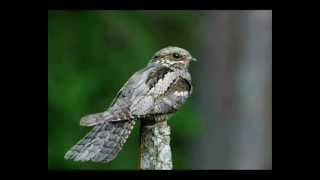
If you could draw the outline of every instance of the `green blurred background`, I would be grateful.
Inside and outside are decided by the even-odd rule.
[[[133,73],[145,66],[153,54],[160,49],[167,46],[178,46],[186,49],[200,61],[191,65],[191,71],[195,88],[194,94],[183,107],[169,122],[172,129],[172,139],[171,143],[174,169],[271,169],[271,100],[271,19],[271,12],[254,11],[103,11],[48,11],[48,169],[111,169],[137,169],[137,152],[139,123],[134,129],[128,141],[116,159],[108,164],[84,163],[68,161],[63,159],[65,152],[87,133],[91,129],[79,126],[79,119],[84,115],[105,110],[121,87]],[[249,99],[256,91],[258,98],[262,97],[261,101],[253,102]],[[256,109],[250,105],[259,103],[263,105],[262,109]],[[267,85],[261,88],[261,78],[250,80],[251,77],[263,77],[262,82]],[[247,72],[253,69],[259,69],[251,74],[240,74]],[[250,50],[251,46],[257,48],[250,57]],[[240,153],[247,153],[246,148],[250,148],[249,152],[254,152],[245,156]],[[252,34],[257,33],[258,42],[252,42],[256,39]],[[254,139],[246,138],[253,136],[262,137]],[[247,86],[249,94],[241,93],[246,91]],[[261,113],[252,116],[252,112]],[[246,123],[249,124],[249,135]],[[262,75],[260,69],[265,70]],[[239,157],[246,157],[242,161]]]
[[[64,153],[90,130],[78,124],[81,116],[91,113],[103,111],[111,101],[121,87],[134,72],[144,67],[155,52],[168,45],[176,45],[194,51],[197,45],[192,40],[195,35],[199,33],[196,28],[192,28],[198,21],[199,14],[184,12],[161,13],[147,12],[95,11],[83,12],[51,11],[48,15],[48,67],[49,71],[48,78],[49,96],[48,123],[48,153],[49,159],[48,168],[71,169],[136,169],[137,161],[136,153],[138,141],[138,125],[134,130],[128,141],[116,159],[111,164],[79,163],[74,163],[63,159]],[[184,108],[170,122],[172,129],[172,146],[175,168],[191,168],[185,160],[184,145],[188,142],[183,140],[198,133],[200,127],[196,122],[196,112],[192,98]]]

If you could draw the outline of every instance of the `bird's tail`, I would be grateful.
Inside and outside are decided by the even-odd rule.
[[[113,160],[117,155],[128,138],[134,126],[135,122],[133,119],[128,121],[110,122],[105,122],[97,125],[82,139],[75,145],[65,154],[64,158],[76,161],[80,161],[103,162],[109,162]]]

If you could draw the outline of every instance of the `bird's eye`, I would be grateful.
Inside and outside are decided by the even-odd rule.
[[[173,57],[178,59],[179,57],[180,59],[181,55],[177,53],[173,53]]]
[[[153,57],[155,58],[153,59],[156,59],[160,57],[157,55]]]

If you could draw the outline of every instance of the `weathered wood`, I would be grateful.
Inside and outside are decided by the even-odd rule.
[[[141,170],[172,170],[173,165],[172,164],[172,158],[170,144],[170,127],[167,123],[167,121],[163,121],[152,125],[141,124],[140,139],[140,161],[139,165]]]

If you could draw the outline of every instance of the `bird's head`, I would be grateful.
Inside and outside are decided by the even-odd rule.
[[[192,57],[190,53],[186,50],[178,47],[173,47],[169,46],[169,47],[164,48],[155,53],[151,60],[151,63],[157,63],[165,65],[179,68],[188,68],[191,61],[196,61],[196,59]]]

